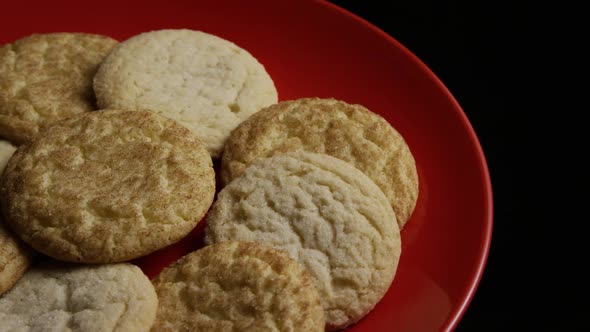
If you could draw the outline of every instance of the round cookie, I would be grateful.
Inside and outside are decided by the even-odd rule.
[[[94,87],[97,97],[98,105],[102,108],[113,108],[135,110],[151,110],[176,120],[188,128],[200,138],[213,157],[220,157],[224,142],[234,128],[241,122],[253,113],[264,107],[277,102],[277,92],[273,82],[263,66],[250,53],[231,42],[205,32],[179,29],[175,29],[146,32],[135,36],[119,44],[102,64],[94,80]]]
[[[322,305],[317,291],[311,278],[302,266],[285,253],[260,244],[244,242],[224,242],[200,249],[183,257],[164,270],[153,281],[159,300],[158,313],[154,327],[154,331],[324,331],[325,323]]]
[[[56,262],[31,268],[10,291],[0,298],[0,323],[4,331],[70,331],[74,332],[109,331],[149,331],[155,319],[158,301],[154,288],[150,281],[137,266],[127,263],[73,266]]]
[[[12,287],[29,266],[32,252],[25,246],[9,231],[4,227],[1,213],[0,216],[0,295]],[[0,175],[2,174],[6,164],[16,149],[16,148],[9,143],[5,141],[0,140]]]
[[[371,178],[383,191],[393,207],[401,230],[410,217],[415,207],[418,195],[418,179],[416,166],[412,153],[403,138],[385,119],[362,106],[332,99],[305,98],[296,100],[282,102],[268,107],[253,115],[234,130],[226,143],[221,166],[221,179],[226,184],[239,175],[254,161],[281,153],[301,150],[327,154],[351,163]]]
[[[210,156],[199,140],[190,131],[174,121],[150,112],[106,110],[86,113],[61,121],[43,132],[35,142],[20,147],[10,161],[1,182],[0,192],[7,223],[26,242],[45,254],[61,260],[90,263],[102,263],[124,261],[148,254],[180,240],[196,226],[211,205],[215,192],[215,176]]]
[[[361,319],[378,303],[388,289],[394,277],[401,252],[401,241],[395,214],[383,193],[366,175],[346,162],[327,155],[300,151],[293,153],[282,154],[255,162],[220,192],[208,215],[205,241],[209,244],[232,240],[258,242],[284,250],[306,267],[314,279],[322,299],[329,330],[343,328]]]
[[[60,119],[95,109],[95,99],[92,87],[92,80],[100,64],[111,49],[117,44],[116,40],[106,36],[82,33],[53,33],[49,34],[35,34],[0,47],[0,136],[18,145],[30,141],[43,129]]]

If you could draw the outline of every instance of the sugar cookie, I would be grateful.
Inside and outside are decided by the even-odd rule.
[[[119,44],[102,64],[94,80],[94,87],[99,107],[135,110],[148,110],[160,113],[179,122],[188,128],[200,138],[213,157],[220,157],[225,139],[236,126],[249,116],[261,108],[277,102],[277,92],[272,80],[261,63],[248,52],[231,42],[210,34],[194,30],[170,29],[147,32],[137,35]]]
[[[383,192],[362,172],[346,162],[327,155],[305,152],[296,152],[278,155],[254,163],[220,192],[208,215],[206,234],[206,243],[216,243],[231,240],[257,242],[284,250],[306,267],[314,279],[322,300],[329,329],[343,328],[357,321],[367,314],[386,293],[394,277],[401,252],[400,234],[393,210]]]
[[[4,331],[70,331],[74,332],[111,331],[149,331],[155,319],[158,301],[154,288],[150,281],[137,266],[126,263],[95,265],[73,265],[54,262],[30,268],[10,291],[0,298],[0,329]]]

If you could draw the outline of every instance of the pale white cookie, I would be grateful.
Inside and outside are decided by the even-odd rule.
[[[323,332],[325,324],[323,309],[318,293],[308,272],[296,261],[283,252],[260,244],[243,242],[224,242],[202,248],[179,259],[166,269],[153,281],[159,298],[159,306],[154,331],[310,331]]]
[[[323,302],[328,329],[343,328],[361,319],[378,303],[388,289],[394,277],[401,252],[401,243],[399,230],[394,212],[382,191],[362,172],[346,162],[327,155],[305,152],[297,152],[278,155],[255,162],[221,191],[208,216],[206,234],[206,243],[216,243],[229,240],[258,242],[284,250],[306,267],[313,277]]]
[[[157,295],[150,281],[137,266],[126,263],[106,265],[69,265],[54,262],[30,268],[11,290],[0,298],[0,331],[25,331],[29,332],[44,331],[78,331],[82,332],[105,331],[149,331],[154,322],[158,303]]]
[[[271,78],[261,63],[248,52],[231,42],[204,32],[180,29],[151,31],[137,35],[119,44],[104,61],[94,79],[94,87],[99,107],[133,110],[148,110],[160,113],[181,123],[195,133],[203,142],[213,157],[220,156],[225,140],[236,126],[250,115],[264,107],[277,102],[277,92]]]

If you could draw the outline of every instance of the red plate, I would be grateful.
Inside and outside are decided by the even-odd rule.
[[[420,193],[416,210],[402,233],[402,255],[396,279],[385,297],[367,317],[350,329],[356,331],[423,331],[450,330],[455,327],[474,294],[486,261],[492,233],[492,197],[490,180],[484,156],[474,131],[459,105],[446,88],[424,64],[394,39],[362,19],[326,2],[261,0],[257,1],[169,1],[165,2],[105,0],[95,1],[43,1],[36,5],[26,1],[3,2],[0,12],[0,45],[32,33],[57,32],[89,32],[109,35],[120,40],[145,31],[166,28],[187,28],[205,31],[230,40],[248,50],[263,63],[275,81],[281,100],[313,96],[338,98],[349,102],[362,104],[385,117],[406,139],[416,159],[420,182]],[[191,235],[178,244],[136,261],[150,277],[178,256],[202,246],[203,225],[199,225]]]

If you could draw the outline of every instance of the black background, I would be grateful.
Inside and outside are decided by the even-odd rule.
[[[539,121],[566,111],[565,107],[550,109],[549,100],[553,90],[538,88],[551,81],[549,74],[557,61],[546,56],[558,42],[549,35],[542,35],[544,25],[562,25],[555,14],[541,17],[532,14],[532,9],[523,2],[473,1],[454,2],[396,1],[389,2],[334,0],[332,2],[362,17],[394,37],[416,55],[441,79],[461,105],[478,135],[489,165],[494,195],[494,228],[490,253],[482,280],[471,304],[457,327],[457,331],[569,331],[590,330],[583,317],[590,307],[585,292],[589,280],[583,269],[589,260],[585,254],[577,258],[575,253],[586,252],[586,236],[580,236],[577,223],[587,223],[588,217],[571,216],[567,211],[579,201],[571,193],[555,189],[551,182],[568,182],[568,173],[575,173],[574,168],[555,168],[545,171],[542,167],[562,158],[567,164],[567,154],[563,146],[554,146],[557,137],[562,135],[550,121],[542,126]],[[542,134],[532,129],[543,128]],[[559,61],[559,69],[567,67]],[[568,81],[558,81],[565,86]]]

